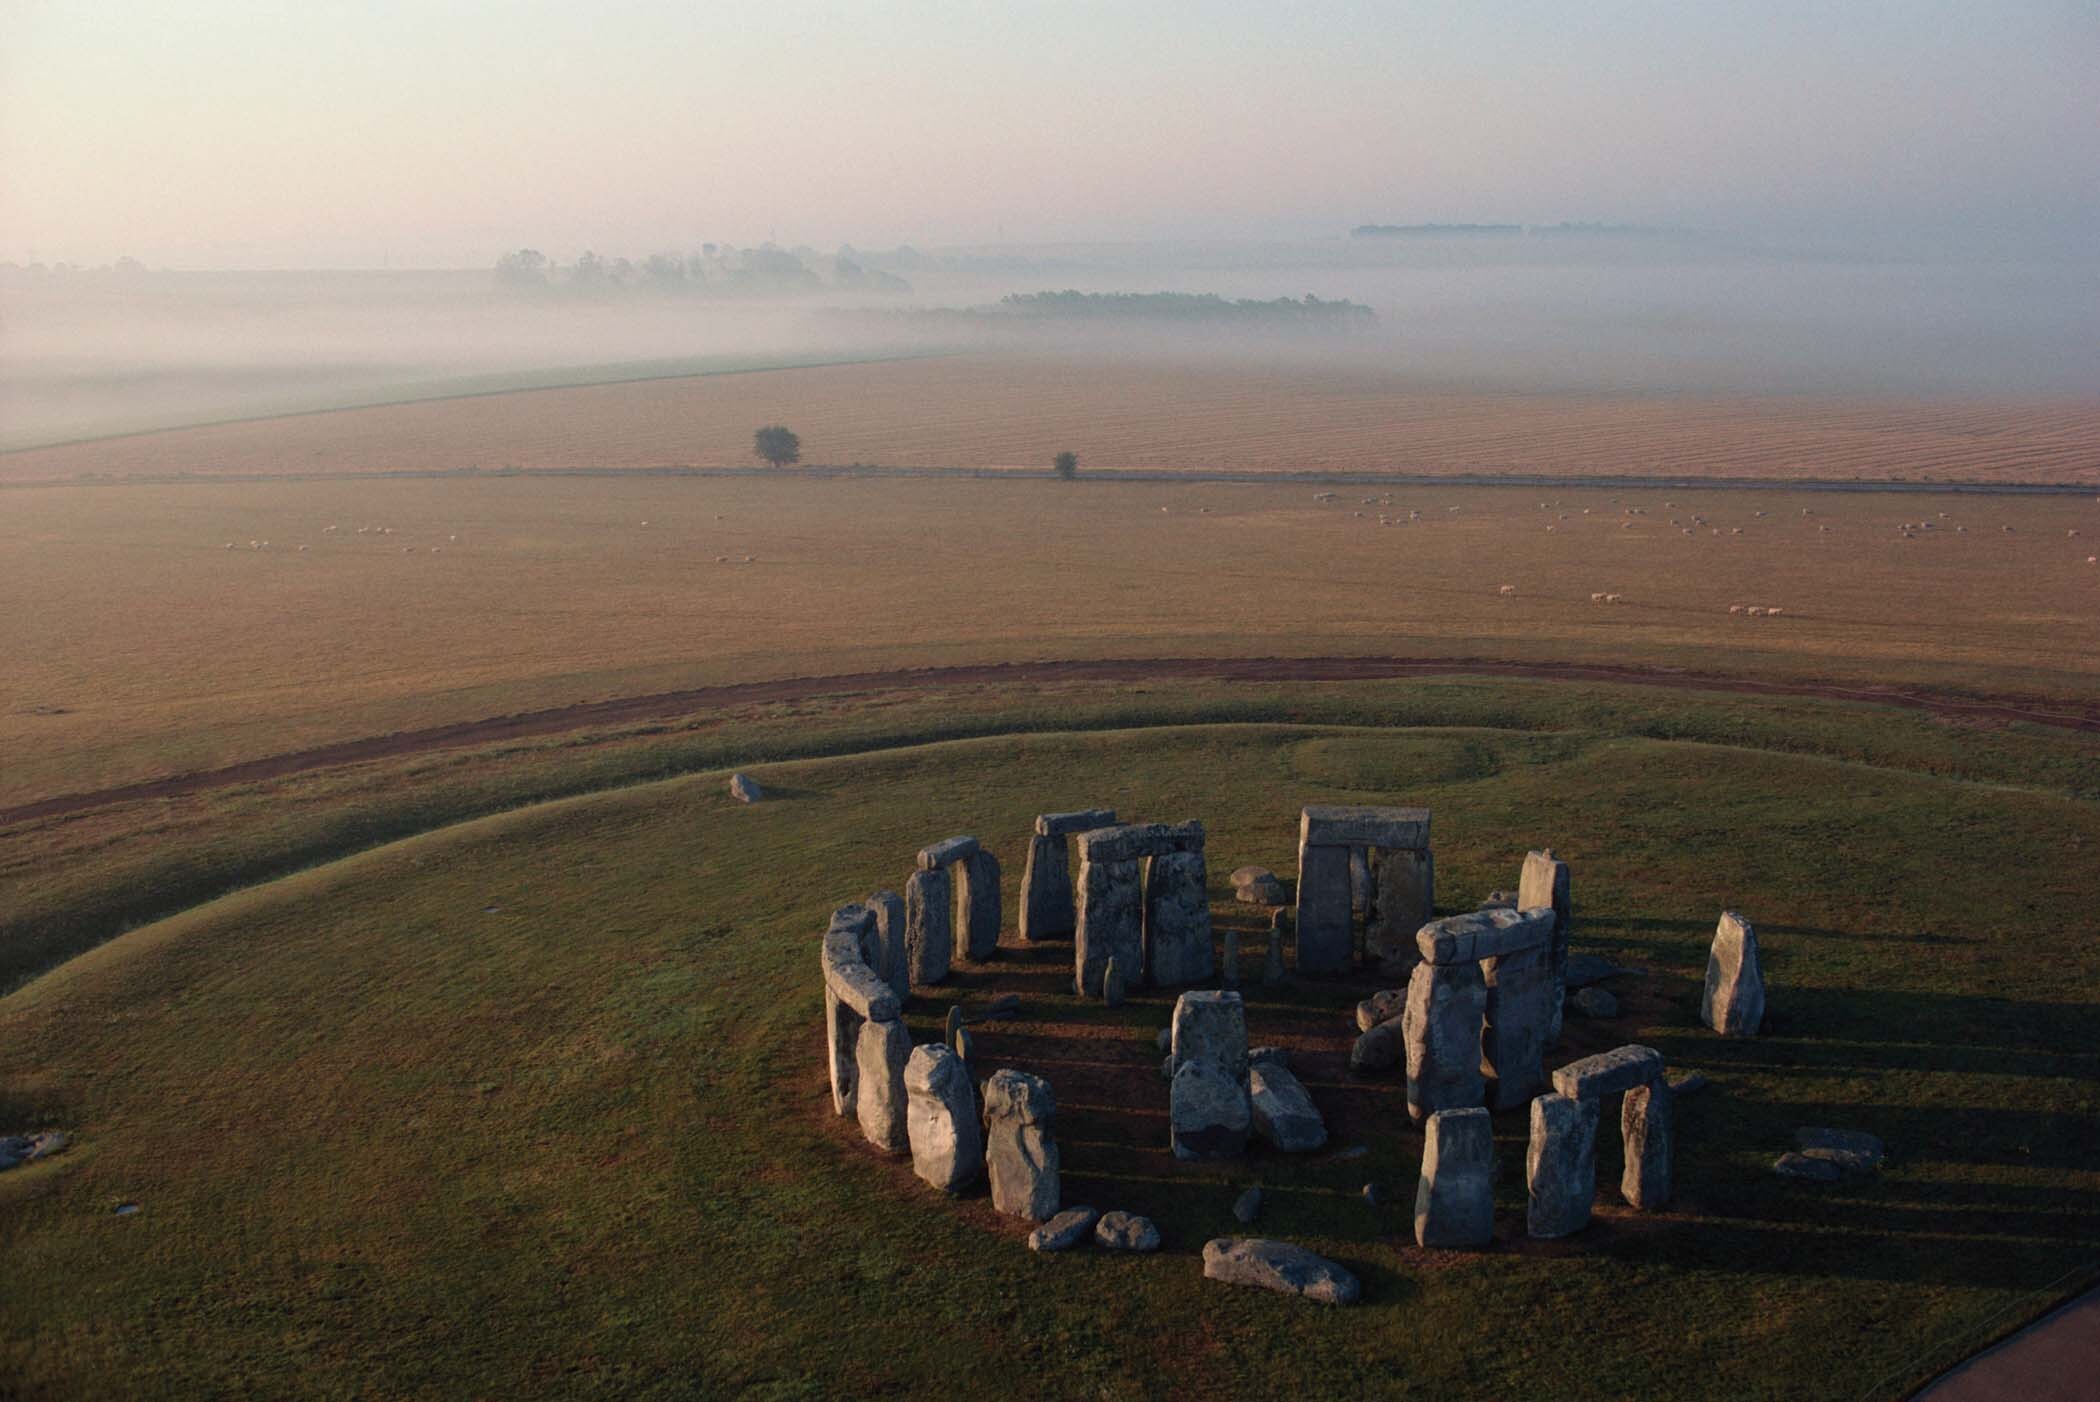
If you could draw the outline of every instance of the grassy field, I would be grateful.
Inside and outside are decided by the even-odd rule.
[[[1318,501],[1313,487],[969,481],[618,480],[258,482],[8,492],[0,522],[0,655],[0,805],[254,757],[353,736],[706,683],[966,662],[1086,657],[1377,654],[1650,663],[1741,675],[1893,681],[2090,700],[2100,661],[2100,506],[2088,499],[1436,488]],[[1731,616],[1732,604],[1780,605],[1781,618]],[[1897,526],[1923,517],[1938,529],[1904,540]]]
[[[1385,685],[1280,694],[1299,719],[1073,732],[1062,722],[1181,721],[1214,697],[1020,698],[946,724],[1057,729],[917,745],[940,711],[749,717],[746,726],[530,751],[411,776],[404,807],[531,777],[609,782],[642,753],[742,746],[778,801],[743,810],[708,773],[506,813],[407,840],[135,930],[0,999],[0,1076],[13,1122],[66,1125],[78,1138],[63,1157],[0,1179],[0,1369],[28,1392],[623,1392],[813,1396],[914,1390],[1131,1396],[1304,1391],[1562,1396],[1891,1396],[1972,1345],[1983,1320],[2039,1312],[2048,1286],[2100,1256],[2091,1148],[2100,956],[2075,918],[2100,821],[2089,741],[2005,731],[1975,736],[1833,703],[1721,702],[1573,688]],[[952,997],[1022,991],[1023,1019],[984,1039],[986,1058],[1087,1085],[1076,1051],[1129,1094],[1064,1099],[1068,1199],[1152,1212],[1168,1238],[1158,1258],[1033,1257],[981,1197],[943,1201],[828,1115],[813,938],[831,904],[901,880],[914,847],[956,828],[979,832],[1006,858],[1010,917],[1022,834],[1035,810],[1106,801],[1133,815],[1206,818],[1213,874],[1256,860],[1288,873],[1299,803],[1421,800],[1436,809],[1441,904],[1458,909],[1511,880],[1526,846],[1553,843],[1576,867],[1577,945],[1640,966],[1611,1025],[1574,1023],[1563,1055],[1637,1038],[1714,1083],[1680,1105],[1679,1201],[1640,1218],[1604,1203],[1590,1233],[1549,1250],[1521,1240],[1521,1119],[1502,1117],[1498,1247],[1462,1258],[1413,1248],[1406,1207],[1420,1147],[1391,1080],[1351,1080],[1342,1068],[1355,988],[1311,983],[1251,992],[1253,1036],[1290,1045],[1342,1138],[1370,1155],[1188,1169],[1165,1155],[1152,1038],[1170,1003],[1149,994],[1114,1015],[1059,994],[1058,951],[971,970],[912,1010],[915,1034],[932,1036]],[[1336,1255],[1365,1278],[1365,1304],[1335,1312],[1201,1282],[1195,1255],[1246,1181],[1269,1188],[1262,1229]],[[1723,904],[1758,920],[1775,991],[1772,1035],[1730,1044],[1695,1027],[1705,941]],[[1874,1181],[1811,1191],[1771,1178],[1768,1163],[1809,1122],[1869,1128],[1890,1142],[1891,1166]],[[383,802],[384,776],[339,775],[313,814]],[[249,801],[296,827],[300,804],[220,793],[231,832]],[[1363,1181],[1384,1183],[1391,1206],[1364,1205]]]
[[[2088,399],[1950,398],[1499,393],[1424,385],[1418,375],[1341,360],[1278,368],[1233,362],[984,354],[569,388],[193,428],[0,455],[0,483],[106,475],[219,474],[750,464],[752,429],[781,420],[800,430],[809,462],[1046,468],[1052,453],[1069,447],[1092,467],[1274,471],[1672,475],[1886,480],[2100,481],[2100,404]]]

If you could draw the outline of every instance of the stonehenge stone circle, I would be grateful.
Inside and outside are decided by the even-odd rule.
[[[1599,1099],[1573,1099],[1551,1092],[1531,1101],[1530,1137],[1527,1152],[1527,1232],[1533,1237],[1550,1239],[1570,1235],[1589,1224],[1595,1192],[1595,1139],[1600,1117]]]
[[[863,1023],[857,1043],[857,1109],[859,1124],[868,1142],[888,1152],[899,1153],[908,1150],[907,1097],[902,1076],[912,1048],[909,1033],[901,1020]]]
[[[1044,814],[1037,817],[1024,869],[1019,926],[1022,940],[1031,942],[1072,937],[1078,927],[1067,841],[1072,834],[1114,825],[1117,817],[1111,808]]]
[[[910,987],[930,987],[945,980],[950,970],[953,951],[953,909],[952,882],[947,868],[922,868],[912,873],[905,886],[905,944]]]
[[[1420,1246],[1463,1249],[1482,1247],[1492,1242],[1494,1149],[1489,1112],[1483,1107],[1475,1107],[1438,1111],[1429,1117],[1415,1205],[1415,1237]]]
[[[1702,999],[1701,1021],[1713,1030],[1727,1036],[1757,1036],[1765,1012],[1765,988],[1754,927],[1736,911],[1722,912],[1711,946]]]
[[[1060,1197],[1060,1156],[1053,1132],[1055,1101],[1048,1081],[1013,1069],[1000,1069],[987,1078],[984,1088],[984,1116],[986,1125],[985,1164],[994,1208],[999,1212],[1036,1221],[1047,1221],[1058,1212]]]
[[[1299,1246],[1264,1238],[1219,1238],[1206,1243],[1202,1252],[1205,1278],[1225,1283],[1251,1286],[1298,1296],[1321,1304],[1342,1305],[1353,1303],[1360,1297],[1360,1283],[1350,1271]]]
[[[1522,866],[1515,906],[1524,911],[1548,906],[1555,912],[1551,948],[1554,1009],[1547,1037],[1548,1044],[1558,1040],[1562,1027],[1567,965],[1572,919],[1570,870],[1566,862],[1558,860],[1550,849],[1528,852]]]
[[[984,1165],[984,1153],[973,1091],[964,1062],[947,1047],[928,1044],[915,1047],[907,1061],[903,1078],[907,1096],[908,1141],[915,1174],[934,1188],[953,1194],[973,1184]]]
[[[1648,1084],[1626,1092],[1622,1104],[1622,1131],[1624,1143],[1624,1166],[1620,1194],[1630,1206],[1644,1210],[1655,1210],[1667,1204],[1672,1192],[1672,1104],[1669,1086],[1659,1077]]]
[[[996,956],[1002,915],[999,864],[994,855],[980,847],[958,862],[958,899],[964,926],[964,945],[967,957],[975,963],[988,960]]]
[[[835,1112],[842,1117],[855,1114],[859,1031],[862,1023],[896,1021],[901,1007],[892,989],[869,968],[862,957],[863,941],[874,917],[866,907],[853,904],[837,908],[821,944],[820,962],[824,982],[830,1079]]]
[[[1430,853],[1430,815],[1427,809],[1326,805],[1309,805],[1301,811],[1297,905],[1296,968],[1303,974],[1333,974],[1347,971],[1354,962],[1354,918],[1359,907],[1354,872],[1363,864],[1367,897],[1364,902],[1367,951],[1382,959],[1403,949],[1409,936],[1433,911],[1433,869]]]
[[[1307,1152],[1323,1147],[1328,1139],[1323,1119],[1303,1084],[1288,1068],[1273,1062],[1250,1064],[1249,1091],[1254,1131],[1277,1151],[1292,1153]]]

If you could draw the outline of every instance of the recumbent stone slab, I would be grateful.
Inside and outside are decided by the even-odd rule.
[[[1059,1212],[1029,1234],[1027,1244],[1031,1250],[1041,1252],[1063,1251],[1077,1244],[1091,1233],[1099,1217],[1098,1212],[1091,1207],[1081,1206]]]
[[[1323,1147],[1328,1138],[1323,1119],[1302,1082],[1285,1067],[1271,1062],[1249,1065],[1249,1088],[1253,1127],[1263,1140],[1279,1151],[1294,1153],[1309,1152]]]
[[[1149,1218],[1122,1211],[1112,1211],[1102,1215],[1094,1227],[1095,1242],[1104,1249],[1138,1252],[1156,1251],[1161,1243],[1160,1233]]]
[[[1301,1247],[1271,1239],[1253,1238],[1218,1238],[1203,1247],[1204,1277],[1225,1283],[1257,1287],[1294,1295],[1322,1304],[1344,1305],[1356,1302],[1360,1296],[1359,1280],[1344,1268]]]

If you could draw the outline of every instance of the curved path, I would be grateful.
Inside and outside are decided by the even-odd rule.
[[[1569,682],[1618,683],[1712,692],[1859,701],[1972,720],[2028,723],[2100,735],[2100,705],[2080,707],[2015,697],[1967,697],[1901,688],[1761,680],[1630,665],[1523,662],[1464,658],[1418,659],[1380,657],[1118,659],[990,664],[854,673],[729,684],[590,702],[375,736],[98,790],[59,795],[0,810],[0,824],[55,817],[122,802],[176,797],[346,764],[741,705],[768,703],[859,691],[929,690],[952,686],[1155,681],[1169,679],[1256,682],[1380,680],[1408,677],[1479,675]]]

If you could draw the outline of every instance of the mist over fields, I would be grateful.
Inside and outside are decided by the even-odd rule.
[[[215,420],[516,388],[972,349],[1047,348],[1078,355],[1380,368],[1437,390],[2064,396],[2100,395],[2100,255],[2072,240],[2050,248],[1820,249],[1700,235],[1575,232],[1260,243],[1082,245],[853,253],[888,290],[817,285],[796,293],[668,295],[644,286],[587,295],[525,295],[499,285],[492,268],[449,271],[241,272],[0,270],[0,449]],[[1376,317],[1333,333],[1122,318],[1075,324],[928,315],[938,309],[989,308],[1008,295],[1060,290],[1357,301]]]

